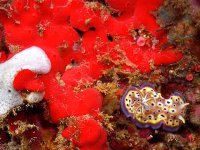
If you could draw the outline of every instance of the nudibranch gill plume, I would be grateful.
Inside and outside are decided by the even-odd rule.
[[[127,89],[120,102],[121,108],[126,117],[131,117],[137,126],[141,128],[146,128],[150,127],[153,129],[158,129],[162,127],[163,129],[167,131],[174,132],[178,130],[181,125],[181,124],[185,123],[185,118],[184,120],[185,115],[186,107],[189,103],[185,103],[185,100],[181,93],[176,92],[172,94],[169,98],[163,98],[161,94],[161,93],[156,92],[155,89],[154,85],[153,85],[149,83],[144,83],[139,87],[133,86]]]

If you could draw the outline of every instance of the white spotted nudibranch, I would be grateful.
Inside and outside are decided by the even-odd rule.
[[[167,99],[163,98],[161,94],[161,93],[156,92],[153,85],[149,83],[144,83],[139,87],[133,86],[127,89],[127,90],[121,99],[120,105],[123,112],[126,116],[127,117],[131,117],[137,126],[141,128],[146,128],[150,127],[153,129],[157,129],[162,127],[164,130],[168,131],[173,132],[178,130],[182,123],[185,123],[185,119],[184,119],[186,107],[189,103],[185,103],[184,97],[179,93],[178,92],[174,93]]]

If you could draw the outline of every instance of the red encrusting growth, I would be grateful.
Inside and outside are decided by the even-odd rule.
[[[13,10],[10,18],[5,17],[4,12],[0,12],[4,17],[0,17],[0,22],[4,24],[5,29],[7,44],[11,51],[24,49],[33,45],[38,46],[45,51],[51,62],[52,69],[49,73],[38,78],[36,74],[28,70],[23,70],[17,74],[13,83],[15,90],[45,91],[45,98],[48,102],[51,118],[54,123],[58,123],[60,119],[70,116],[80,116],[88,114],[95,117],[102,108],[102,96],[100,92],[92,87],[93,83],[101,77],[104,70],[114,67],[120,67],[125,71],[134,71],[138,70],[142,73],[147,73],[151,71],[151,63],[157,66],[164,64],[169,64],[174,63],[182,58],[182,54],[171,48],[167,48],[163,50],[160,48],[165,42],[167,38],[165,31],[160,30],[152,13],[161,5],[162,0],[153,0],[148,2],[144,0],[130,0],[126,1],[120,0],[116,1],[110,0],[105,0],[109,7],[121,15],[113,17],[108,9],[102,3],[79,0],[53,0],[55,1],[47,0],[43,2],[36,1],[14,0],[11,5]],[[63,135],[68,139],[72,139],[73,144],[82,150],[89,149],[94,149],[98,150],[106,149],[106,133],[99,123],[93,119],[82,119],[77,120],[76,128],[80,129],[79,140],[72,136],[75,131],[74,127],[69,127],[64,130]],[[132,32],[140,30],[144,28],[148,32],[149,36],[142,45],[137,43],[138,37],[133,37]],[[159,43],[153,43],[150,38],[155,38]],[[3,53],[1,59],[4,60]]]
[[[21,71],[15,76],[15,78],[13,82],[13,87],[17,90],[27,90],[39,92],[44,91],[44,85],[42,81],[41,82],[40,78],[37,78],[37,74],[31,71],[31,70],[26,69]]]
[[[3,63],[7,58],[7,56],[5,52],[4,51],[0,51],[0,63]]]
[[[106,143],[106,141],[107,137],[106,132],[103,128],[96,120],[89,118],[85,117],[76,118],[76,120],[73,125],[69,126],[64,130],[62,134],[66,139],[70,140],[72,139],[73,144],[78,147],[82,150],[94,149],[97,150],[108,150]]]

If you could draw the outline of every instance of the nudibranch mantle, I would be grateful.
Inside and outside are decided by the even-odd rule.
[[[185,99],[184,98],[180,93],[176,92],[174,93],[168,98],[167,99],[162,97],[161,93],[156,92],[155,89],[154,85],[153,85],[149,83],[144,83],[139,87],[133,86],[127,89],[120,102],[121,108],[126,117],[131,117],[137,126],[141,128],[146,128],[150,127],[153,129],[157,129],[162,127],[164,130],[168,131],[173,132],[178,130],[182,123],[185,123],[185,119],[184,119],[186,107],[189,103],[185,103]]]

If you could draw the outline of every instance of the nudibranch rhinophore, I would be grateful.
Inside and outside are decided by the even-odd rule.
[[[127,89],[120,102],[121,108],[126,117],[131,117],[137,126],[141,128],[146,128],[150,127],[153,129],[158,129],[162,127],[163,129],[167,131],[174,132],[178,130],[182,123],[185,123],[185,119],[184,119],[186,107],[189,103],[185,103],[185,100],[181,93],[176,92],[174,93],[168,98],[167,99],[162,97],[161,93],[156,92],[155,89],[154,85],[153,85],[149,83],[144,83],[139,87],[133,86]]]

